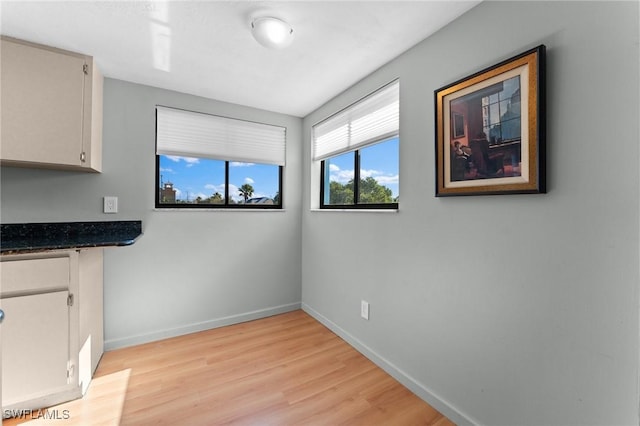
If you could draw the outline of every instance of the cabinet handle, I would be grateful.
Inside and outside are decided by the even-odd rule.
[[[86,160],[86,153],[84,152],[83,151],[80,155],[80,159],[83,164]]]
[[[1,324],[4,319],[5,315],[5,314],[3,310],[1,308],[0,310],[0,322]]]

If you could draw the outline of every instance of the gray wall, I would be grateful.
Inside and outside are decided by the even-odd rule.
[[[300,307],[301,289],[301,233],[300,229],[301,119],[105,78],[104,98],[103,174],[90,174],[2,167],[1,223],[104,220],[142,220],[144,235],[131,247],[104,249],[105,337],[107,349],[156,339],[294,309]],[[287,127],[287,162],[283,184],[284,211],[154,211],[155,165],[155,104],[171,106],[278,125]],[[102,214],[102,198],[105,194],[119,196],[119,214]]]
[[[639,107],[638,2],[485,2],[306,117],[303,124],[304,153],[302,306],[456,421],[495,425],[638,424],[639,156]],[[548,48],[548,195],[523,195],[434,198],[434,90],[539,44]],[[309,178],[311,169],[309,139],[311,125],[389,81],[400,77],[400,209],[398,213],[310,212],[318,192]],[[360,299],[371,302],[370,321],[359,318]]]

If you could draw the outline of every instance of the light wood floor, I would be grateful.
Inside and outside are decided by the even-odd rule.
[[[294,312],[105,353],[85,398],[49,409],[59,418],[66,416],[70,419],[48,421],[53,425],[303,425],[425,425],[452,426],[451,422],[303,311]],[[10,419],[4,421],[4,425],[22,424],[25,420]],[[27,424],[44,424],[43,420],[31,420]]]

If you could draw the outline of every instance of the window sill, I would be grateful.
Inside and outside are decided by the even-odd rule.
[[[231,213],[240,212],[286,212],[286,209],[272,209],[250,208],[243,209],[243,208],[183,208],[155,208],[151,211],[158,212],[233,212]]]
[[[361,209],[363,208],[357,209],[327,209],[313,208],[309,210],[312,212],[334,212],[357,213],[398,213],[400,209]]]

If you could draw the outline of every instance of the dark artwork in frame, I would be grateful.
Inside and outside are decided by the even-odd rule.
[[[545,46],[541,45],[439,89],[435,91],[436,147],[436,196],[477,195],[527,193],[546,193],[545,165],[546,160],[545,107]]]

